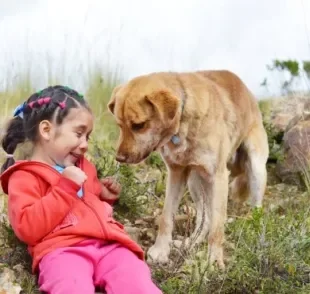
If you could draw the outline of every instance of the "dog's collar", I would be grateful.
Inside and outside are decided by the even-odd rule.
[[[182,116],[184,109],[185,105],[185,101],[186,93],[184,88],[182,82],[178,79],[179,82],[182,90],[182,95],[181,93],[182,99],[182,103],[181,116]],[[176,134],[172,136],[170,140],[174,145],[178,145],[181,141],[180,136],[177,134]]]

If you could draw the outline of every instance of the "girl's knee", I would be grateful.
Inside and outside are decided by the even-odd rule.
[[[102,261],[98,266],[96,270],[95,279],[101,287],[106,289],[107,294],[113,293],[124,294],[162,294],[162,293],[152,280],[151,271],[147,263],[138,258],[135,254],[126,248],[120,247],[115,249],[105,256]]]
[[[129,274],[129,276],[118,279],[111,280],[106,283],[104,288],[105,288],[107,294],[111,294],[115,293],[122,294],[162,294],[162,292],[155,284],[151,279],[151,278],[146,279],[139,277],[140,278],[135,277],[134,280]]]
[[[162,294],[162,293],[152,280],[151,271],[147,264],[139,260],[139,262],[130,266],[119,267],[108,276],[105,278],[106,284],[106,288],[107,294],[113,293],[140,294]],[[126,289],[125,293],[122,289]]]
[[[85,277],[81,276],[82,277],[60,277],[57,279],[52,280],[48,280],[40,285],[40,289],[43,293],[54,294],[52,293],[63,294],[73,293],[78,294],[93,294],[95,290],[95,289],[94,285],[91,279],[87,281],[86,282]]]

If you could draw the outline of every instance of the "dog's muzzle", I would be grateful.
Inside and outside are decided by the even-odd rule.
[[[116,157],[116,161],[120,162],[121,163],[125,163],[127,161],[128,157],[128,155],[126,154],[117,154]]]

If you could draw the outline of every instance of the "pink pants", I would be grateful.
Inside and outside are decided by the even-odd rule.
[[[39,265],[39,281],[40,291],[50,294],[66,294],[70,293],[79,294],[94,294],[96,286],[108,294],[163,294],[152,281],[149,268],[146,263],[139,259],[134,253],[118,244],[102,245],[102,242],[95,240],[88,240],[74,246],[58,249],[46,255],[41,261]]]

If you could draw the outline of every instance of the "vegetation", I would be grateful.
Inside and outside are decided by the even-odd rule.
[[[281,90],[283,95],[292,94],[294,83],[295,82],[299,81],[304,78],[309,82],[310,78],[310,61],[306,60],[299,62],[296,60],[284,60],[274,59],[271,65],[266,66],[269,71],[272,72],[276,71],[279,74],[283,74],[284,78],[281,86]],[[261,86],[266,87],[268,86],[268,81],[266,77],[261,84]]]
[[[222,273],[215,268],[206,266],[207,245],[203,244],[196,250],[189,252],[174,248],[171,263],[165,266],[152,266],[154,280],[166,294],[179,293],[246,293],[310,293],[310,232],[309,191],[280,183],[273,173],[273,159],[279,159],[281,152],[281,134],[276,133],[269,120],[271,108],[270,100],[260,102],[271,149],[268,182],[263,211],[251,211],[248,205],[238,206],[229,201],[228,216],[226,227],[226,270]],[[119,201],[115,206],[115,216],[126,224],[138,228],[141,246],[146,249],[154,242],[156,230],[156,218],[163,205],[165,189],[166,169],[160,157],[155,152],[143,163],[135,166],[119,165],[114,158],[114,148],[118,130],[106,108],[112,89],[119,80],[109,75],[105,76],[99,70],[92,73],[86,95],[94,111],[96,118],[96,127],[92,137],[88,156],[96,165],[100,177],[114,175],[121,182],[123,190]],[[0,231],[0,268],[7,267],[14,269],[17,280],[21,285],[25,293],[39,293],[36,289],[36,278],[29,273],[30,261],[24,245],[15,237],[4,215]],[[20,84],[0,94],[2,103],[1,118],[9,118],[13,109],[35,90],[29,79],[24,79]],[[186,193],[178,214],[186,216],[177,222],[174,237],[179,240],[193,228],[192,205]],[[2,195],[3,207],[5,213],[6,197]],[[291,63],[282,63],[285,68],[291,68]],[[292,71],[292,76],[296,76],[296,71]],[[292,63],[294,69],[296,64]]]

